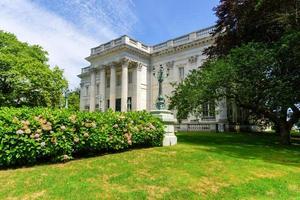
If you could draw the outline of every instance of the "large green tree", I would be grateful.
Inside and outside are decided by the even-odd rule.
[[[12,34],[0,31],[0,106],[13,106],[17,107],[22,106],[50,106],[54,107],[59,106],[63,88],[67,88],[67,82],[63,76],[63,71],[56,67],[51,69],[48,64],[47,52],[37,45],[30,45],[20,41]]]
[[[76,111],[79,111],[80,107],[80,88],[76,88],[76,89],[70,92],[68,96],[68,105],[69,109]]]
[[[256,42],[270,43],[277,42],[287,31],[299,29],[300,25],[300,0],[220,0],[220,4],[214,9],[215,13],[218,18],[214,35],[217,36],[215,44],[206,50],[206,53],[211,57],[220,57],[228,54],[231,49],[246,43],[255,41]]]
[[[209,48],[206,52],[210,58],[201,68],[192,72],[185,81],[178,85],[171,99],[171,108],[177,108],[179,118],[184,118],[191,113],[201,113],[202,105],[208,101],[224,99],[235,102],[238,106],[249,111],[258,119],[266,119],[274,123],[281,135],[281,142],[284,144],[290,144],[290,131],[293,125],[299,120],[300,112],[297,106],[300,101],[300,31],[298,11],[298,1],[286,0],[273,1],[269,0],[221,0],[219,5],[215,10],[219,19],[215,33],[216,39],[215,45]],[[288,118],[287,113],[288,108],[292,108],[293,112]]]
[[[171,98],[171,102],[170,107],[178,109],[178,118],[185,118],[191,113],[201,113],[203,109],[201,105],[209,101],[216,100],[220,100],[225,98],[230,101],[234,101],[238,106],[248,110],[258,119],[265,118],[274,123],[279,129],[281,136],[281,142],[284,144],[290,144],[290,131],[292,127],[300,118],[300,111],[296,104],[300,102],[300,92],[299,88],[300,84],[300,32],[289,34],[283,38],[271,48],[262,43],[249,43],[233,49],[224,57],[210,60],[200,69],[194,71],[187,77],[185,81],[178,85]],[[293,112],[288,118],[287,113],[288,108],[292,108]]]

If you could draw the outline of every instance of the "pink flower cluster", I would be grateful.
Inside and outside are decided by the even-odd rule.
[[[132,135],[129,133],[125,133],[124,136],[126,139],[128,144],[131,145],[132,145]]]

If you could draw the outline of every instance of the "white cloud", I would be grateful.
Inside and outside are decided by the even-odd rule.
[[[40,44],[49,54],[49,64],[52,66],[56,65],[65,70],[65,76],[69,81],[71,89],[79,85],[79,80],[77,76],[80,72],[80,68],[84,67],[89,64],[83,59],[88,56],[91,48],[118,36],[120,34],[128,33],[136,19],[130,8],[132,6],[130,1],[121,0],[117,3],[118,0],[108,1],[102,4],[97,4],[101,1],[91,0],[72,0],[64,1],[64,8],[55,13],[38,4],[28,0],[1,0],[0,5],[0,29],[13,33],[22,41],[25,41],[31,44]],[[131,23],[125,23],[127,18],[131,19]],[[71,19],[67,16],[78,16]]]

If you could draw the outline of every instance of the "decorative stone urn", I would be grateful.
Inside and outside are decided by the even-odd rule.
[[[163,146],[169,146],[176,145],[177,143],[177,138],[174,133],[174,124],[176,121],[172,112],[168,110],[154,110],[149,112],[156,117],[160,118],[164,124],[164,128],[165,132],[163,140]]]

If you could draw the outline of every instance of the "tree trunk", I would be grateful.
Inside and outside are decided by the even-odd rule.
[[[274,127],[276,135],[280,135],[280,126],[277,124],[275,124]]]
[[[290,130],[291,130],[288,125],[287,123],[281,123],[280,126],[280,137],[281,137],[280,141],[282,145],[290,145],[291,143],[290,138],[291,140],[290,134]]]

